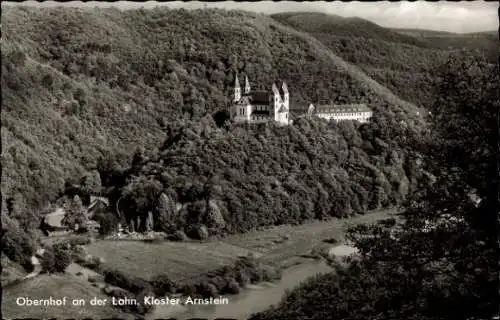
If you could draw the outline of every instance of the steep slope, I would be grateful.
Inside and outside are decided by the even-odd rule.
[[[423,107],[428,106],[437,98],[437,93],[433,91],[436,82],[435,75],[440,67],[444,64],[450,53],[458,48],[471,48],[467,46],[468,40],[460,37],[455,39],[455,45],[450,48],[447,46],[437,46],[437,41],[426,37],[415,37],[413,33],[402,33],[382,27],[362,19],[354,18],[346,18],[320,13],[295,12],[272,15],[273,18],[298,30],[304,31],[318,39],[334,53],[347,61],[355,64],[371,77],[394,92],[399,96]],[[490,42],[486,42],[482,47],[477,47],[485,54],[498,49]],[[470,50],[465,54],[471,54]]]
[[[57,197],[66,179],[77,178],[95,166],[100,157],[112,154],[124,164],[128,162],[134,147],[143,146],[152,152],[165,137],[163,131],[165,124],[180,117],[196,119],[227,106],[235,72],[246,73],[255,87],[269,87],[273,81],[284,80],[289,84],[293,106],[301,107],[311,101],[326,100],[371,104],[384,117],[406,119],[405,113],[414,113],[413,106],[407,105],[356,67],[348,64],[309,36],[286,27],[263,15],[215,10],[200,10],[194,11],[161,9],[121,11],[113,9],[49,9],[13,7],[2,11],[3,32],[2,47],[2,165],[2,194],[4,199],[14,197],[19,203],[16,208],[38,207]]]

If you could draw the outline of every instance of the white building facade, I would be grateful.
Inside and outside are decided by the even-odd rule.
[[[365,104],[355,104],[333,105],[322,105],[314,106],[313,104],[309,104],[307,115],[310,116],[314,116],[325,119],[330,120],[342,121],[349,120],[353,121],[353,120],[365,123],[369,121],[373,114],[372,110],[368,108]]]

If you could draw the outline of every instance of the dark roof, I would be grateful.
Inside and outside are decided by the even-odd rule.
[[[364,112],[371,112],[371,110],[364,104],[344,104],[342,105],[319,105],[314,107],[314,113],[343,113]]]
[[[266,105],[270,103],[270,93],[267,91],[253,91],[249,93],[250,101],[250,103],[255,104],[266,104]]]

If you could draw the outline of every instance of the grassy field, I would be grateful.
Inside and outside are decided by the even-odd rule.
[[[239,255],[248,255],[250,251],[230,244],[215,240],[202,243],[192,242],[184,242],[180,243],[174,242],[148,243],[137,241],[104,240],[93,243],[88,246],[88,251],[91,255],[105,258],[104,267],[108,266],[126,273],[148,279],[155,275],[162,273],[168,274],[172,279],[180,280],[192,277],[209,270],[213,270],[221,266],[228,265],[235,261]],[[256,251],[256,256],[259,256]]]
[[[369,214],[348,219],[333,219],[329,221],[316,221],[297,226],[290,226],[286,225],[258,231],[216,239],[201,243],[195,242],[164,242],[155,244],[138,241],[98,241],[88,246],[88,252],[92,255],[105,258],[105,265],[129,274],[142,277],[146,280],[159,273],[165,273],[175,280],[183,280],[234,262],[238,256],[252,253],[263,262],[278,263],[288,265],[300,255],[309,251],[324,239],[333,237],[341,241],[348,226],[360,223],[371,223],[390,215],[393,211],[388,210],[375,212]]]
[[[43,275],[26,281],[16,286],[4,289],[2,303],[2,318],[30,318],[47,319],[54,318],[59,319],[74,318],[78,319],[87,318],[92,318],[94,319],[107,318],[134,319],[135,317],[120,312],[120,310],[111,306],[91,306],[89,303],[90,299],[97,297],[103,299],[108,298],[99,289],[91,286],[90,283],[83,279],[79,279],[71,275]],[[31,299],[48,299],[50,294],[55,299],[60,299],[65,296],[69,300],[65,306],[21,306],[16,304],[17,297],[27,297]],[[70,301],[72,299],[84,299],[88,302],[86,306],[73,306]]]

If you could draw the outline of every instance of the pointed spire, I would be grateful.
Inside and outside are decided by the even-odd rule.
[[[235,79],[234,96],[234,102],[236,102],[240,101],[241,97],[241,91],[239,83],[238,75],[236,73]]]
[[[238,74],[236,74],[235,79],[235,88],[240,88],[239,80],[238,78]]]
[[[272,88],[273,93],[279,95],[279,91],[275,83],[273,83]]]
[[[288,93],[288,90],[286,82],[283,82],[282,87],[282,89],[284,93]]]
[[[249,81],[247,76],[245,76],[245,92],[246,94],[250,93],[250,86]]]

